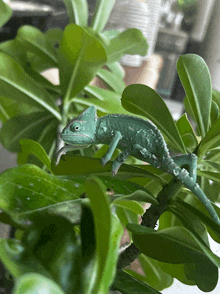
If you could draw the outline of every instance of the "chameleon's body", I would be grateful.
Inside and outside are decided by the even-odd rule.
[[[108,150],[101,160],[104,166],[111,158],[116,148],[122,151],[117,158],[113,161],[112,168],[113,175],[116,175],[121,164],[126,161],[127,157],[131,155],[141,160],[149,163],[153,166],[171,174],[177,178],[184,186],[191,190],[204,205],[207,209],[215,221],[220,224],[218,216],[209,200],[196,182],[197,157],[193,154],[188,154],[171,158],[166,144],[161,133],[154,124],[149,121],[132,116],[117,114],[112,114],[99,118],[96,115],[96,110],[94,106],[91,106],[82,113],[78,118],[71,120],[63,130],[61,134],[61,139],[65,142],[71,144],[64,147],[58,152],[57,165],[62,154],[75,149],[87,148],[89,145],[104,144],[110,145]],[[185,169],[180,167],[187,165],[189,172]]]

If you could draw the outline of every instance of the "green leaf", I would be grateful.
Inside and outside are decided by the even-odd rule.
[[[9,55],[22,67],[26,70],[28,66],[27,63],[27,61],[26,54],[21,45],[16,39],[12,39],[14,40],[10,40],[0,43],[0,51]]]
[[[186,148],[191,150],[190,151],[192,152],[198,144],[198,141],[193,129],[187,117],[187,114],[185,113],[180,117],[176,123],[177,128],[181,136]]]
[[[0,27],[2,27],[11,17],[13,13],[12,9],[2,0],[0,0]]]
[[[220,172],[216,172],[203,170],[198,170],[197,172],[198,176],[201,176],[208,179],[213,181],[217,183],[220,183]]]
[[[19,141],[24,138],[29,138],[37,141],[44,131],[47,125],[53,122],[53,123],[58,124],[54,118],[51,114],[43,112],[36,112],[34,113],[18,116],[13,117],[4,123],[0,131],[1,142],[5,148],[12,152],[20,152],[20,146]]]
[[[113,284],[112,287],[113,290],[117,290],[121,292],[123,294],[144,293],[147,294],[161,294],[161,292],[159,292],[148,285],[137,279],[128,273],[124,271],[120,270],[121,271],[117,271],[117,274]]]
[[[102,112],[107,113],[121,113],[128,114],[121,105],[118,94],[113,92],[109,90],[103,89],[97,87],[91,86],[86,86],[85,89],[86,95],[90,96],[87,98],[83,97],[83,98],[74,97],[72,101],[76,103],[77,103],[88,106],[94,105],[96,108]]]
[[[28,158],[30,154],[34,154],[37,158],[39,158],[42,163],[46,166],[51,173],[52,173],[51,168],[51,163],[49,158],[43,147],[37,142],[34,141],[30,139],[23,139],[21,140],[20,141],[21,148],[21,152],[19,155],[18,160],[18,164],[22,164],[26,163]]]
[[[176,126],[176,125],[168,108],[163,100],[156,91],[145,85],[137,84],[135,85],[131,85],[127,86],[122,94],[122,105],[126,110],[139,115],[146,117],[152,121],[162,132],[170,141],[174,143],[177,149],[183,153],[186,153],[186,151],[181,137]]]
[[[218,267],[220,264],[220,258],[213,254],[210,249],[205,243],[201,243],[190,231],[182,227],[172,227],[158,231],[138,225],[134,224],[128,224],[127,227],[132,232],[133,240],[135,244],[141,251],[141,252],[150,257],[163,262],[173,263],[175,264],[193,262],[198,262],[202,259],[206,260],[210,260]]]
[[[209,128],[210,118],[211,105],[212,95],[212,91],[211,80],[208,68],[204,60],[200,56],[193,54],[188,54],[179,57],[177,64],[177,71],[186,93],[187,99],[194,116],[198,129],[199,127],[200,134],[204,137]]]
[[[47,277],[51,278],[51,276],[44,266],[41,263],[36,257],[35,255],[31,253],[27,254],[27,248],[24,248],[26,247],[22,245],[22,243],[15,239],[0,239],[0,259],[4,264],[5,266],[14,277],[19,277],[27,273],[33,272],[42,274]]]
[[[63,36],[63,31],[61,29],[55,28],[54,29],[50,29],[48,30],[44,33],[49,41],[50,41],[53,46],[58,45],[56,44],[60,44],[61,41]]]
[[[53,280],[49,279],[42,275],[34,273],[30,273],[32,274],[28,274],[24,275],[17,280],[16,281],[15,286],[13,290],[13,294],[29,294],[38,293],[42,292],[42,289],[45,289],[48,293],[53,294],[65,294],[62,290]]]
[[[93,216],[92,211],[89,205],[83,203],[82,206],[82,212],[80,225],[81,245],[82,253],[83,267],[87,269],[83,271],[82,270],[83,280],[83,285],[84,293],[86,293],[90,294],[94,285],[96,274],[97,276],[97,267],[95,266],[96,260],[95,249],[96,251],[95,229],[94,220]]]
[[[100,69],[97,74],[97,76],[107,84],[111,89],[117,93],[122,93],[126,85],[122,79],[120,80],[118,76],[109,71],[105,69]]]
[[[143,214],[145,210],[143,209],[142,205],[137,202],[138,201],[128,200],[122,200],[118,199],[114,201],[114,205],[124,208],[125,208],[132,211],[137,214],[143,215]]]
[[[200,290],[205,291],[203,292],[211,291],[214,289],[218,281],[218,268],[220,264],[220,258],[212,253],[209,247],[204,243],[199,234],[199,231],[194,229],[191,225],[189,221],[187,220],[191,218],[192,217],[183,214],[184,209],[177,209],[172,207],[170,209],[181,221],[184,225],[192,234],[197,242],[198,243],[205,254],[209,259],[202,257],[198,260],[196,261],[195,266],[195,270],[193,274],[193,278],[198,286]]]
[[[144,281],[152,287],[159,291],[169,287],[173,282],[173,278],[169,275],[164,272],[160,267],[158,261],[157,261],[146,256],[142,254],[140,254],[138,258],[139,261],[142,269],[143,270],[145,275],[143,280],[141,281]]]
[[[127,202],[131,200],[139,201],[143,202],[152,203],[158,206],[158,202],[155,198],[147,189],[133,182],[110,176],[104,176],[100,173],[98,176],[103,182],[105,185],[107,189],[107,193],[109,196],[112,203],[113,204],[124,201]],[[86,179],[86,175],[82,175],[74,176],[68,175],[70,176],[60,176],[60,178],[71,180],[71,178],[74,182],[77,178],[80,183],[84,183]]]
[[[69,20],[70,23],[75,23],[75,24],[83,27],[87,26],[88,18],[88,5],[86,0],[64,0],[64,3],[67,9],[67,12],[70,19]]]
[[[87,174],[111,176],[111,168],[112,162],[107,163],[105,167],[102,167],[99,159],[89,157],[73,155],[74,156],[63,155],[58,165],[56,165],[52,161],[52,170],[54,174],[61,175],[89,175]],[[152,175],[148,171],[141,168],[123,164],[120,169],[116,177],[124,179],[128,178],[137,177],[152,177]],[[154,178],[158,179],[158,177],[154,177]]]
[[[205,154],[208,151],[214,148],[219,147],[220,143],[220,135],[219,131],[220,125],[220,116],[213,124],[212,126],[201,141],[198,150],[198,156],[201,155],[201,156]]]
[[[111,72],[115,75],[121,78],[122,79],[124,79],[125,75],[125,71],[121,64],[119,62],[116,61],[111,63],[107,63],[107,65],[106,65]]]
[[[219,108],[218,104],[214,101],[212,99],[211,114],[210,112],[211,125],[218,119],[219,115]]]
[[[212,230],[212,236],[216,242],[220,243],[220,233],[219,226],[213,219],[202,212],[195,207],[185,202],[178,198],[176,200],[172,200],[172,204],[178,203],[184,207],[187,210],[191,212],[195,215],[207,226]]]
[[[31,218],[31,224],[22,236],[22,242],[28,249],[28,251],[32,253],[47,270],[53,278],[62,288],[67,293],[77,293],[81,292],[82,284],[82,264],[81,245],[78,237],[73,229],[73,225],[64,217],[54,214],[41,213],[41,214]],[[55,248],[52,251],[51,248]]]
[[[66,101],[73,97],[82,90],[84,86],[88,84],[95,76],[97,72],[106,62],[106,54],[104,49],[101,43],[92,35],[82,28],[74,24],[70,24],[66,26],[60,46],[59,64],[60,72],[60,78],[61,88],[65,96]]]
[[[12,58],[7,55],[3,53],[0,53],[0,95],[7,97],[16,101],[19,103],[24,103],[33,105],[35,107],[46,110],[53,114],[58,120],[61,120],[61,116],[59,112],[59,108],[56,106],[55,102],[48,92],[44,88],[39,86],[33,79],[29,77],[25,71],[21,68],[19,64],[15,62]]]
[[[108,20],[108,18],[111,12],[116,0],[97,0],[96,3],[95,13],[94,14],[92,19],[92,23],[91,25],[94,31],[98,32],[96,33],[101,33],[105,26]]]
[[[34,112],[39,111],[39,108],[35,107],[32,106],[24,103],[20,104],[16,102],[16,101],[6,97],[1,96],[0,99],[0,118],[3,123],[10,119],[10,118],[24,114],[29,114]]]
[[[179,280],[180,282],[185,284],[188,285],[196,285],[196,282],[194,281],[192,276],[187,277],[185,273],[185,267],[189,264],[178,264],[162,263],[164,262],[157,261],[158,266],[166,273],[174,278]]]
[[[145,38],[140,30],[134,28],[130,28],[119,34],[114,38],[110,40],[110,44],[105,48],[107,53],[108,63],[111,63],[117,61],[125,54],[132,54],[130,55],[138,54],[144,57],[147,53],[148,46],[146,38]]]
[[[86,182],[86,191],[91,203],[91,208],[93,213],[95,226],[96,243],[97,257],[97,272],[96,279],[94,284],[93,293],[106,293],[114,277],[116,268],[117,256],[120,242],[120,238],[123,232],[122,228],[116,217],[111,214],[110,203],[105,193],[106,189],[101,180],[95,177],[90,177]]]
[[[38,29],[32,26],[25,25],[21,27],[20,27],[17,34],[16,39],[22,46],[24,51],[33,53],[36,57],[40,58],[41,62],[47,64],[48,68],[55,67],[57,67],[58,62],[57,59],[57,53],[55,49],[48,39],[47,36]]]
[[[47,173],[34,165],[26,164],[7,170],[0,175],[0,187],[1,191],[0,208],[16,219],[20,219],[27,218],[31,215],[37,213],[42,213],[43,211],[50,210],[70,218],[78,220],[81,211],[79,198],[85,191],[84,185],[77,180],[75,181],[69,181],[66,179],[61,179],[56,176]]]

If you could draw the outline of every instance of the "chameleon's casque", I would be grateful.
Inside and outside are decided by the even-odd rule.
[[[197,158],[195,154],[187,154],[171,158],[165,141],[162,135],[155,125],[151,122],[146,120],[131,116],[118,114],[111,114],[98,118],[96,114],[96,110],[93,105],[87,109],[75,119],[71,120],[63,130],[61,134],[61,138],[65,143],[72,144],[61,148],[57,155],[57,164],[59,163],[60,157],[68,151],[85,148],[92,144],[105,144],[109,145],[107,153],[102,157],[101,162],[103,166],[110,160],[116,148],[122,151],[117,158],[113,161],[112,168],[112,174],[116,175],[122,163],[124,163],[129,155],[131,155],[167,172],[171,174],[178,180],[194,193],[207,209],[215,221],[220,225],[220,221],[217,214],[209,200],[196,182]],[[188,166],[188,171],[181,167],[183,166]]]

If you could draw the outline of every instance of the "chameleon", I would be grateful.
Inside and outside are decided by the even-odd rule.
[[[121,165],[125,162],[129,155],[148,163],[155,167],[171,174],[195,195],[203,204],[216,223],[220,224],[219,218],[211,203],[196,181],[197,175],[197,156],[192,153],[171,157],[166,143],[160,131],[150,120],[146,120],[138,117],[121,114],[108,114],[102,117],[97,117],[95,106],[91,106],[83,111],[78,117],[73,119],[65,126],[60,135],[60,137],[65,143],[70,144],[61,148],[57,154],[56,166],[58,164],[62,155],[69,151],[86,148],[91,145],[106,144],[109,146],[107,152],[101,159],[101,164],[104,166],[111,158],[117,147],[121,152],[112,164],[112,176],[116,175]],[[187,165],[188,170],[184,169]]]

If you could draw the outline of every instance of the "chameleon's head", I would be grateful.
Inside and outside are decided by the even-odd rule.
[[[96,124],[97,122],[96,110],[94,106],[91,106],[88,108],[75,119],[71,120],[63,130],[61,134],[60,135],[61,139],[66,143],[77,146],[82,147],[86,147],[91,144],[95,143]]]

